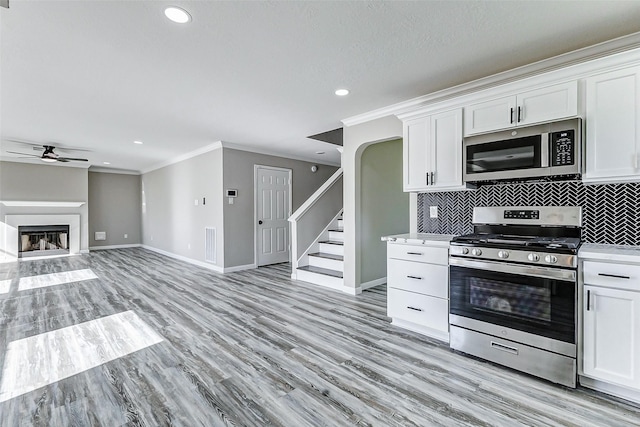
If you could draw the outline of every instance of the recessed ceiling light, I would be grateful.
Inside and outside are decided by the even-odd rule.
[[[112,163],[108,162],[106,162],[106,161],[102,163],[105,165],[109,165]]]
[[[132,142],[135,144],[141,145],[144,143],[141,141],[135,140],[137,141]]]
[[[181,8],[172,6],[166,8],[164,12],[166,17],[172,21],[178,23],[182,24],[187,23],[191,21],[191,15],[185,10]]]
[[[345,96],[349,94],[350,93],[348,89],[339,89],[335,91],[335,94],[338,96]]]
[[[325,154],[325,152],[323,151],[317,151],[316,154],[321,155]]]

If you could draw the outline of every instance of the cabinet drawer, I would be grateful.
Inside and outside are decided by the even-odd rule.
[[[448,332],[449,323],[448,318],[449,311],[448,300],[392,288],[388,288],[388,316],[394,318],[400,319],[433,329],[445,332]]]
[[[636,291],[640,291],[640,265],[632,265],[591,261],[584,261],[583,266],[583,270],[584,284]]]
[[[448,265],[448,247],[433,247],[421,245],[409,245],[392,243],[394,244],[388,244],[388,258],[400,259],[405,260],[431,263],[434,264]]]
[[[438,265],[394,259],[389,259],[387,267],[387,281],[388,287],[405,290],[441,298],[448,298],[448,267],[443,265]]]

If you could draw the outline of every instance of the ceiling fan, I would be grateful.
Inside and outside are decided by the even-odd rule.
[[[88,161],[88,159],[80,158],[65,157],[61,156],[54,152],[55,146],[49,145],[43,145],[44,151],[41,155],[32,154],[9,151],[7,153],[15,154],[19,154],[25,156],[24,158],[29,158],[33,157],[38,158],[45,162],[59,162],[82,161]],[[38,147],[34,147],[34,150],[42,150]]]

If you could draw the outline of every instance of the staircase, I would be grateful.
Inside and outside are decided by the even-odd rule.
[[[319,285],[338,289],[342,289],[344,284],[343,274],[344,268],[344,232],[342,214],[330,226],[321,239],[317,244],[317,252],[308,253],[308,265],[303,266],[296,268],[296,279],[307,282]]]

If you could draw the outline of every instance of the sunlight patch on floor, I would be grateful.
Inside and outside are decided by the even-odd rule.
[[[88,269],[81,270],[69,271],[33,276],[21,278],[19,282],[19,291],[34,289],[51,286],[81,281],[94,279],[98,278],[92,270]]]
[[[7,400],[80,373],[163,341],[163,338],[144,322],[132,311],[124,312],[11,342],[7,349],[0,387],[0,403]]]

